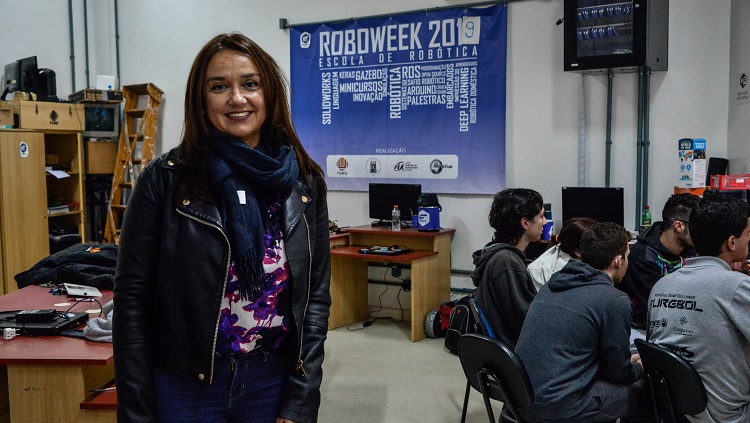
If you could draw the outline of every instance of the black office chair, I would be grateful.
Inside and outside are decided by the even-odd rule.
[[[515,353],[512,348],[498,340],[479,334],[465,334],[458,341],[458,355],[467,380],[472,387],[482,393],[487,413],[491,423],[495,423],[494,413],[491,406],[490,399],[502,401],[504,406],[499,423],[520,423],[524,422],[518,413],[519,409],[527,407],[532,404],[534,398],[533,389],[524,365]]]
[[[484,315],[481,311],[475,298],[469,296],[469,305],[474,321],[474,333],[487,336],[491,338],[496,338]],[[465,423],[468,406],[469,397],[471,390],[471,385],[467,378],[467,381],[462,411],[461,423]]]
[[[668,350],[653,343],[640,339],[635,339],[635,344],[642,361],[647,380],[650,385],[657,423],[661,421],[660,412],[667,411],[673,422],[686,422],[685,415],[697,415],[705,409],[707,404],[707,395],[700,375],[688,361]]]

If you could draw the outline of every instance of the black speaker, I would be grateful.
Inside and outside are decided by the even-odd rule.
[[[728,168],[728,159],[715,157],[708,158],[706,173],[706,186],[711,186],[711,175],[726,175]]]

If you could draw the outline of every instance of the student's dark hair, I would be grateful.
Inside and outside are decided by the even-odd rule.
[[[571,256],[575,256],[576,250],[580,250],[581,238],[584,231],[595,224],[598,223],[596,219],[585,217],[578,217],[574,218],[571,218],[564,222],[563,226],[558,235],[557,239],[560,245],[561,250]]]
[[[628,243],[631,239],[631,234],[621,225],[609,222],[595,224],[585,230],[581,238],[581,244],[580,248],[581,256],[581,261],[596,269],[601,270],[607,269],[612,261],[619,255],[625,255],[629,247]]]
[[[731,236],[740,237],[743,231],[747,226],[750,215],[750,206],[739,199],[721,195],[713,195],[703,198],[693,210],[690,215],[689,228],[692,240],[697,254],[701,256],[718,256],[725,241]]]
[[[701,198],[695,195],[687,193],[683,193],[681,194],[675,194],[671,195],[665,204],[662,213],[663,228],[670,228],[675,221],[689,222],[689,219],[691,210],[697,205]]]
[[[493,237],[494,242],[517,244],[521,237],[525,231],[521,224],[521,218],[532,219],[542,211],[543,207],[543,201],[542,197],[538,192],[531,189],[519,188],[507,188],[495,194],[488,218],[490,226],[495,230]]]
[[[300,173],[303,178],[312,177],[317,179],[319,186],[325,187],[323,169],[312,160],[301,144],[292,122],[288,98],[287,81],[281,69],[275,60],[252,40],[240,33],[233,32],[218,35],[206,43],[198,53],[192,65],[187,81],[184,105],[184,124],[183,135],[180,147],[180,167],[186,170],[190,179],[198,179],[205,169],[209,138],[208,134],[212,126],[206,114],[206,99],[204,93],[207,67],[212,58],[221,51],[235,51],[248,56],[253,62],[258,70],[267,113],[267,117],[261,128],[261,142],[272,142],[292,147],[298,160]]]

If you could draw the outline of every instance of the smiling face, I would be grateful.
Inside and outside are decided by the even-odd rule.
[[[261,78],[254,62],[246,55],[234,50],[223,50],[214,55],[207,65],[205,83],[203,88],[208,119],[217,130],[240,139],[251,148],[255,148],[260,142],[261,128],[267,116]]]

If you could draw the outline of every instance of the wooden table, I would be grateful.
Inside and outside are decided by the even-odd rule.
[[[448,300],[450,296],[450,245],[455,229],[447,229],[431,232],[421,232],[412,228],[393,231],[388,228],[365,226],[347,228],[350,245],[333,246],[331,250],[331,291],[332,303],[329,324],[330,329],[365,320],[369,314],[368,283],[368,262],[395,263],[411,266],[411,339],[414,343],[424,338],[424,320],[430,309],[437,309],[440,303]],[[410,253],[392,256],[363,254],[358,252],[361,247],[374,245],[387,246],[396,245],[412,249]]]
[[[89,395],[91,390],[100,388],[114,378],[114,364],[112,344],[59,336],[42,336],[38,337],[18,336],[9,340],[0,340],[0,421],[16,423],[31,422],[79,423],[92,421],[92,411],[80,410],[80,403]],[[54,306],[61,303],[75,303],[66,296],[51,295],[48,288],[31,286],[0,296],[0,310],[43,309],[53,308],[64,312],[70,306]],[[99,308],[98,304],[91,302],[82,302],[69,311],[80,312]],[[112,291],[102,291],[103,296],[97,300],[103,305],[112,299]],[[90,316],[97,317],[98,313]]]

